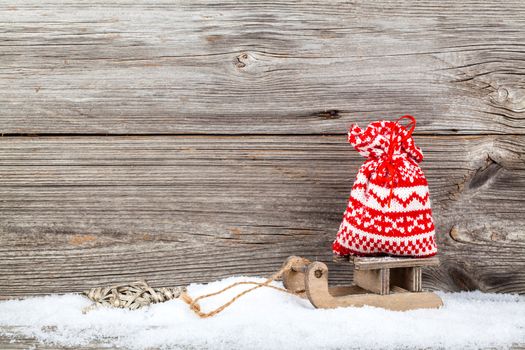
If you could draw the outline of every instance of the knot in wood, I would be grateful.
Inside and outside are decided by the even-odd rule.
[[[247,61],[249,57],[247,53],[242,53],[235,58],[237,59],[236,66],[238,68],[245,68],[247,64],[246,61]]]
[[[512,112],[519,113],[525,111],[525,89],[516,88],[498,87],[496,91],[489,95],[491,100],[495,105],[499,107],[503,107],[512,111]]]
[[[316,115],[319,117],[328,120],[336,119],[340,119],[342,116],[340,115],[340,111],[335,109],[331,109],[333,110],[329,110],[318,112]]]

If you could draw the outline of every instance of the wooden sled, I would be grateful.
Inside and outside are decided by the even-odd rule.
[[[434,293],[422,290],[422,267],[439,265],[438,257],[424,258],[369,257],[336,258],[337,262],[351,263],[354,267],[354,281],[353,285],[328,287],[328,269],[325,263],[319,262],[312,262],[296,256],[290,256],[284,264],[291,263],[291,268],[283,273],[283,282],[286,289],[309,299],[313,306],[317,308],[358,307],[367,305],[397,311],[402,311],[425,308],[440,308],[443,304],[441,298]]]

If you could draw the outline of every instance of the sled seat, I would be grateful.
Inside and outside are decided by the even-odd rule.
[[[334,255],[334,262],[341,263],[349,262],[354,268],[354,284],[368,291],[381,295],[386,295],[392,292],[422,292],[422,268],[426,266],[435,266],[439,265],[439,261],[438,257],[422,258],[398,257],[357,257],[353,256],[342,258]]]

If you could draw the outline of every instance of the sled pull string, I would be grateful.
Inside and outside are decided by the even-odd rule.
[[[390,189],[388,203],[388,207],[390,208],[392,197],[393,199],[394,183],[395,177],[399,176],[397,168],[393,163],[393,154],[395,149],[410,137],[415,129],[416,125],[416,120],[413,116],[409,115],[404,115],[395,122],[401,126],[400,122],[405,119],[409,119],[410,123],[405,127],[405,129],[409,127],[407,131],[407,135],[398,141],[397,135],[395,134],[394,123],[391,129],[389,146],[387,154],[387,157],[378,170],[378,173],[381,173],[385,168],[388,172],[388,177],[383,178],[390,183]]]
[[[284,288],[269,285],[274,281],[282,277],[285,272],[291,270],[293,265],[298,263],[293,259],[286,262],[281,268],[281,269],[274,274],[265,281],[260,283],[256,282],[236,282],[218,291],[200,296],[194,299],[191,298],[187,292],[182,292],[180,298],[189,305],[190,309],[201,318],[207,318],[212,317],[221,312],[243,296],[261,287],[267,287],[287,293],[292,294],[297,294]],[[198,303],[200,300],[221,294],[226,291],[239,285],[245,285],[247,284],[256,285],[244,291],[239,293],[221,306],[209,312],[202,312],[200,306]],[[300,258],[306,262],[309,260],[302,258]]]

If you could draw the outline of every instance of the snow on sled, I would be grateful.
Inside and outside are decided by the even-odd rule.
[[[359,307],[367,305],[397,311],[402,311],[425,308],[440,308],[443,304],[441,299],[437,294],[422,290],[422,267],[439,265],[439,259],[435,257],[428,258],[366,257],[336,258],[336,262],[351,263],[354,267],[354,281],[353,285],[328,287],[328,267],[322,262],[312,262],[296,256],[290,256],[284,264],[291,263],[291,268],[284,272],[283,281],[285,288],[289,291],[308,298],[315,308]]]

